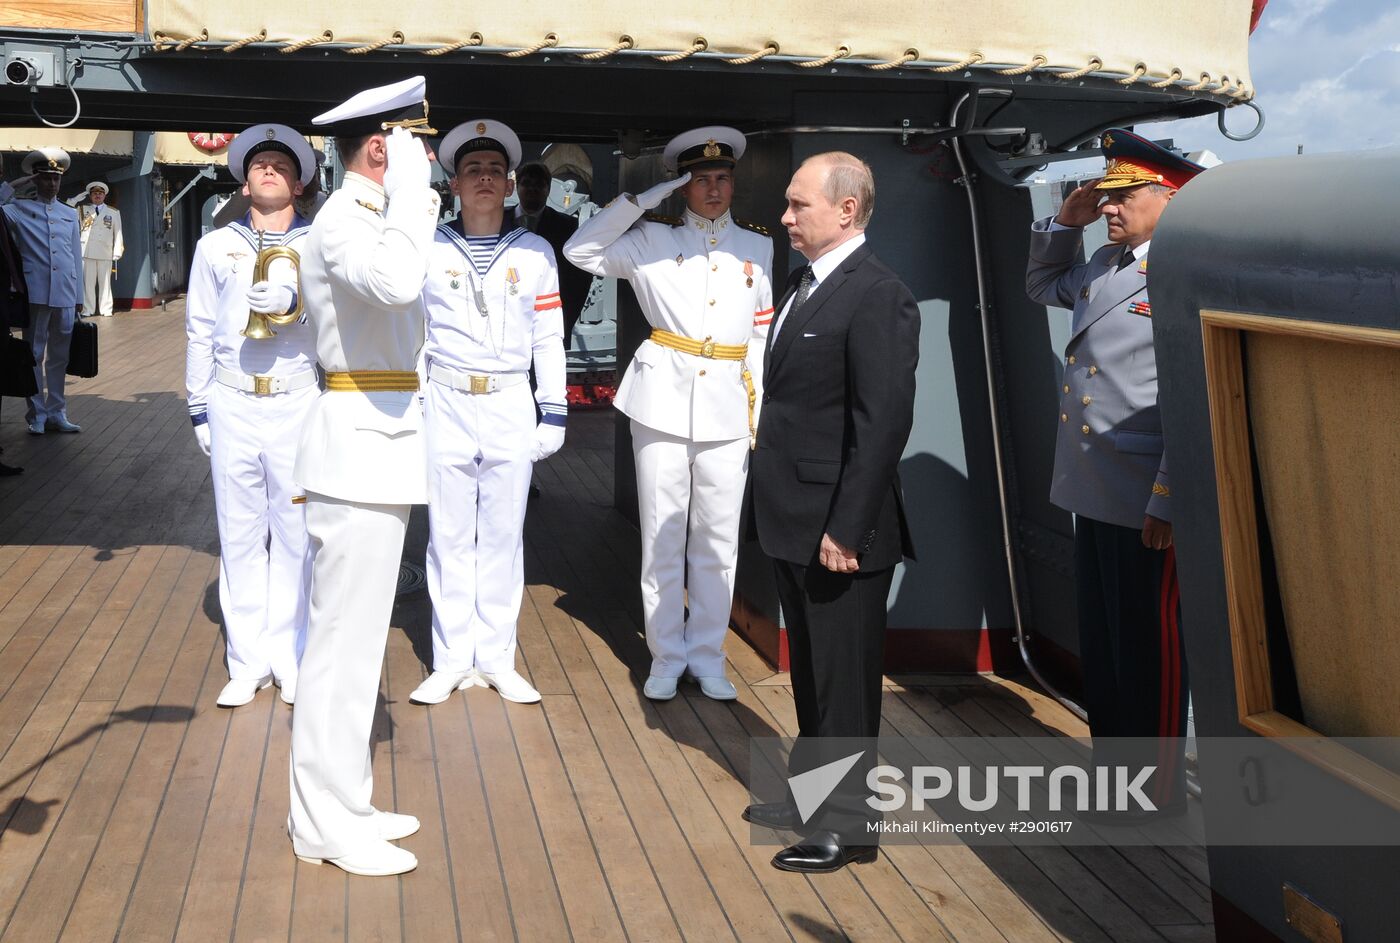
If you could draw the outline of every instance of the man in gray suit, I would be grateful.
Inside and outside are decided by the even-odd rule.
[[[1185,660],[1179,628],[1179,599],[1170,518],[1170,494],[1159,410],[1150,303],[1147,290],[1148,248],[1159,218],[1178,188],[1203,169],[1128,131],[1113,129],[1102,136],[1108,165],[1104,178],[1081,186],[1066,198],[1057,216],[1033,223],[1026,289],[1035,302],[1073,309],[1071,337],[1067,346],[1051,494],[1052,503],[1076,514],[1075,557],[1080,652],[1085,698],[1097,765],[1157,766],[1145,792],[1159,809],[1170,814],[1185,807],[1182,752],[1186,712]],[[1110,242],[1082,263],[1083,227],[1103,216],[1107,221]],[[1141,738],[1136,744],[1111,747],[1106,738]]]

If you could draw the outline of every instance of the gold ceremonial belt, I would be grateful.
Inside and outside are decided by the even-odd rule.
[[[663,330],[654,328],[649,339],[663,347],[691,355],[710,359],[730,361],[745,361],[748,345],[726,345],[716,344],[708,337],[703,341],[685,337]],[[746,365],[740,375],[745,386],[748,400],[748,420],[751,450],[756,447],[755,407],[756,391],[750,372]]]
[[[419,388],[419,375],[413,371],[351,371],[349,372],[327,372],[326,377],[326,390],[336,392],[416,392]]]
[[[659,329],[653,329],[649,339],[663,347],[691,355],[712,359],[732,361],[743,361],[747,354],[747,345],[724,345],[715,343],[707,337],[704,341],[693,339]]]

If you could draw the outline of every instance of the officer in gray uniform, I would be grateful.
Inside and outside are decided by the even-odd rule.
[[[1052,503],[1076,514],[1075,559],[1080,651],[1086,706],[1095,747],[1095,765],[1157,766],[1145,790],[1160,811],[1180,811],[1185,801],[1182,754],[1186,712],[1185,660],[1179,628],[1179,597],[1170,520],[1170,496],[1160,420],[1150,304],[1147,291],[1148,249],[1158,218],[1178,189],[1203,169],[1128,131],[1113,129],[1102,136],[1108,164],[1104,178],[1083,185],[1066,198],[1058,216],[1033,223],[1026,289],[1034,302],[1073,309],[1071,336],[1067,346],[1051,494]],[[1110,242],[1082,263],[1083,227],[1102,216],[1107,219]],[[1139,738],[1136,743],[1110,747],[1105,738]]]

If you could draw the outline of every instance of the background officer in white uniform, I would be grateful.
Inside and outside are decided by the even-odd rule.
[[[288,126],[262,123],[239,134],[228,149],[229,168],[252,202],[247,216],[202,237],[196,247],[187,296],[187,391],[191,419],[200,448],[210,457],[220,540],[220,591],[230,680],[217,697],[219,706],[234,707],[248,703],[275,679],[287,704],[294,702],[298,660],[306,628],[306,595],[310,559],[304,512],[292,474],[301,428],[318,392],[314,331],[303,316],[293,323],[274,327],[274,338],[245,338],[251,310],[279,316],[300,307],[296,269],[284,259],[269,267],[266,278],[254,284],[254,269],[260,247],[303,251],[310,224],[296,213],[292,202],[315,170],[314,154],[304,138]]]
[[[578,267],[597,274],[629,279],[653,333],[636,351],[614,402],[630,419],[636,465],[642,539],[641,586],[648,644],[654,660],[643,693],[656,701],[675,697],[677,681],[688,669],[712,699],[733,699],[737,692],[725,676],[723,644],[729,621],[737,558],[739,518],[756,415],[758,375],[773,307],[771,281],[772,242],[764,230],[732,219],[733,169],[746,144],[742,134],[731,128],[714,126],[691,130],[671,140],[662,157],[668,170],[683,174],[634,197],[628,193],[588,220],[566,244],[565,256]],[[682,219],[642,217],[678,188],[688,204]]]
[[[29,324],[23,333],[33,352],[38,393],[28,398],[26,417],[30,434],[41,435],[48,429],[74,434],[82,430],[66,418],[66,376],[74,319],[82,303],[80,276],[82,269],[80,226],[77,211],[56,199],[63,175],[72,163],[68,153],[59,147],[45,147],[29,153],[22,162],[23,173],[32,175],[38,197],[17,199],[3,207],[14,240],[20,252],[29,301]]]
[[[84,192],[67,201],[79,209],[83,252],[83,304],[86,315],[100,314],[105,317],[111,317],[113,312],[112,271],[114,263],[121,258],[124,252],[120,212],[107,204],[109,189],[104,182],[95,181],[88,184]],[[85,197],[90,201],[89,205],[77,205]]]
[[[423,296],[427,326],[425,417],[427,433],[430,524],[426,577],[433,602],[433,673],[410,696],[415,703],[437,703],[474,684],[489,684],[507,700],[533,704],[541,695],[515,670],[516,628],[523,592],[523,527],[533,463],[554,453],[564,442],[566,413],[562,304],[553,249],[547,241],[505,218],[504,201],[514,188],[508,177],[522,156],[518,136],[501,122],[479,118],[458,126],[443,139],[438,156],[462,205],[458,219],[438,228]],[[538,387],[532,398],[528,378],[533,364]]]
[[[302,284],[326,384],[303,429],[294,478],[306,492],[307,525],[314,553],[308,628],[292,732],[290,833],[297,856],[314,864],[326,859],[352,874],[398,874],[416,867],[415,855],[388,843],[417,831],[417,819],[374,809],[369,742],[410,505],[426,503],[426,464],[416,366],[424,337],[420,296],[438,216],[440,198],[430,186],[429,150],[409,132],[429,134],[423,78],[417,77],[363,92],[313,120],[335,136],[346,177],[317,214],[303,255]]]

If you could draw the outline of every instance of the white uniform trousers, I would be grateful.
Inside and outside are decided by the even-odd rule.
[[[309,626],[301,665],[292,724],[290,831],[296,854],[310,857],[338,858],[379,838],[373,819],[370,739],[410,505],[357,504],[309,492],[305,511],[313,555]]]
[[[84,313],[90,316],[96,314],[111,316],[113,312],[113,301],[111,281],[112,260],[83,258],[84,276]]]
[[[430,535],[427,556],[427,582],[433,606],[433,670],[461,671],[473,668],[490,673],[515,669],[517,624],[523,593],[523,527],[531,478],[536,423],[535,404],[528,384],[523,383],[488,394],[470,394],[430,380],[424,392],[428,458]]]
[[[700,443],[664,433],[633,420],[631,426],[639,502],[642,558],[641,587],[647,642],[653,658],[651,674],[660,677],[679,677],[688,669],[696,677],[716,677],[724,675],[723,645],[729,622],[735,579],[739,524],[750,451],[748,438]],[[688,598],[689,618],[684,614]]]
[[[30,303],[29,308],[29,324],[22,337],[29,344],[35,361],[35,373],[38,390],[36,395],[29,397],[25,420],[30,423],[63,413],[66,409],[65,383],[75,314],[74,307],[56,307]]]
[[[300,493],[292,473],[302,425],[319,392],[314,386],[273,396],[254,396],[214,383],[209,390],[208,411],[211,439],[211,464],[220,542],[220,599],[227,639],[226,652],[230,679],[250,680],[273,674],[280,680],[295,680],[306,629],[310,558],[304,508],[291,500]]]

